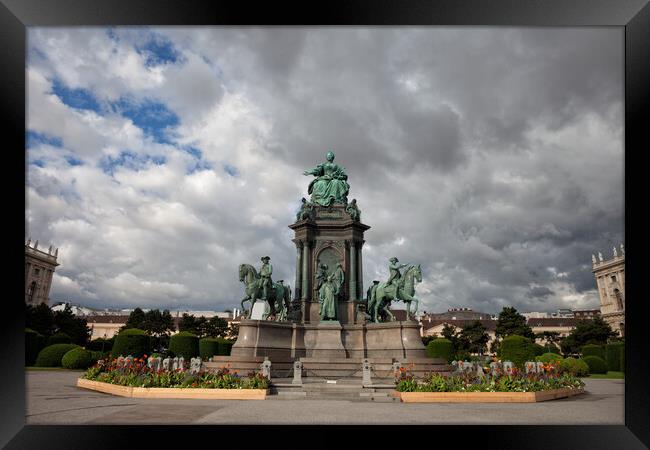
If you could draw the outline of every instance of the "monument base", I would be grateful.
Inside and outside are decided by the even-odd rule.
[[[311,324],[276,322],[245,319],[239,324],[239,338],[232,348],[231,356],[215,356],[212,362],[205,365],[210,369],[225,367],[236,368],[241,371],[259,370],[261,362],[267,357],[272,363],[272,377],[291,377],[293,361],[300,359],[308,372],[305,376],[335,377],[344,374],[354,377],[361,376],[361,364],[364,358],[376,362],[377,371],[389,373],[395,361],[406,365],[413,365],[413,370],[421,375],[431,371],[448,372],[452,369],[444,361],[426,357],[426,352],[419,333],[419,325],[415,322],[399,322],[356,324],[342,324],[337,321],[327,321]]]

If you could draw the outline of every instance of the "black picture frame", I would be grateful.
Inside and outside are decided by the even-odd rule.
[[[385,445],[441,445],[446,436],[459,443],[500,448],[588,449],[639,448],[650,446],[648,359],[647,339],[643,339],[643,321],[648,321],[647,298],[643,293],[642,276],[645,224],[643,210],[645,191],[639,182],[644,168],[641,159],[650,147],[648,134],[650,62],[650,7],[647,0],[450,0],[436,1],[412,0],[397,2],[387,0],[289,3],[228,1],[72,0],[0,0],[0,99],[2,123],[6,125],[4,154],[12,159],[5,167],[2,177],[6,184],[5,199],[18,199],[10,209],[7,204],[4,213],[11,217],[12,230],[7,275],[11,288],[6,296],[0,355],[2,412],[0,445],[15,449],[60,448],[132,448],[142,439],[156,446],[168,446],[177,438],[180,445],[203,445],[198,440],[205,438],[220,446],[227,439],[250,439],[248,426],[230,426],[225,430],[210,426],[153,427],[25,426],[24,326],[21,277],[18,254],[24,252],[17,234],[21,233],[19,221],[27,206],[14,192],[17,185],[25,186],[24,172],[16,168],[24,163],[25,125],[25,70],[26,26],[176,25],[431,25],[506,26],[604,26],[625,27],[625,224],[627,304],[626,335],[625,426],[472,426],[441,426],[371,429],[364,427],[348,428],[347,442],[372,442],[379,432]],[[305,445],[310,442],[267,426],[258,429],[265,438],[253,445],[270,445],[271,438],[284,439],[284,445]],[[345,427],[324,431],[300,426],[303,436],[340,436]]]

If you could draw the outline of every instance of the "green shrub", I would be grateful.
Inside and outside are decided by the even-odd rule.
[[[98,338],[92,340],[86,345],[86,349],[93,351],[102,351],[107,352],[111,350],[113,346],[113,340],[109,339]]]
[[[512,335],[503,339],[500,345],[500,356],[502,361],[512,361],[514,365],[520,368],[523,368],[525,362],[534,360],[535,356],[535,345],[530,339],[517,335]]]
[[[134,328],[121,331],[116,338],[112,350],[112,355],[116,357],[121,356],[126,356],[130,355],[134,357],[143,357],[144,354],[150,354],[150,338],[145,331]]]
[[[96,351],[90,351],[92,360],[92,364],[96,363],[97,361],[106,357],[106,352]]]
[[[195,334],[185,331],[183,331],[171,336],[168,350],[176,356],[182,356],[187,360],[193,357],[199,356],[199,339]]]
[[[223,338],[219,338],[219,355],[222,356],[230,356],[232,347],[234,344],[234,342]]]
[[[77,347],[65,353],[61,360],[61,364],[64,368],[69,369],[87,369],[92,363],[92,357],[91,352],[80,347]]]
[[[68,344],[72,342],[71,338],[68,334],[61,332],[59,332],[49,337],[47,341],[47,345],[50,346],[56,344]]]
[[[534,343],[533,349],[534,351],[535,356],[540,356],[547,352],[544,346]]]
[[[544,353],[554,353],[559,355],[561,353],[561,349],[556,345],[551,343],[548,343],[544,345]]]
[[[625,354],[624,347],[623,349],[620,353],[620,370],[621,372],[625,372]]]
[[[543,355],[539,356],[536,357],[536,361],[543,362],[543,363],[560,362],[564,359],[563,358],[562,356],[558,354],[548,352],[550,353],[544,353]]]
[[[219,339],[215,338],[204,338],[199,340],[199,350],[200,356],[202,360],[206,361],[213,356],[219,355]]]
[[[38,354],[40,350],[39,345],[39,336],[42,337],[39,333],[31,329],[25,328],[25,366],[32,366],[35,362]]]
[[[603,346],[592,344],[588,344],[581,347],[582,357],[591,356],[595,356],[605,360],[605,352]]]
[[[454,348],[453,343],[449,340],[445,338],[438,338],[429,342],[426,348],[426,352],[428,357],[435,358],[441,358],[448,362],[448,363],[452,361],[454,356]]]
[[[595,356],[587,356],[582,358],[589,367],[589,374],[603,374],[607,373],[607,365],[606,361],[602,358]]]
[[[36,359],[35,366],[40,367],[61,367],[63,356],[69,351],[75,348],[80,348],[75,344],[54,344],[46,347],[40,351]]]
[[[624,343],[620,342],[616,342],[607,344],[605,348],[606,352],[606,359],[608,371],[624,371],[621,367],[621,353],[624,352]]]
[[[581,359],[577,359],[570,357],[562,360],[560,367],[561,371],[564,372],[569,373],[575,376],[587,376],[589,373],[589,367],[586,362]]]

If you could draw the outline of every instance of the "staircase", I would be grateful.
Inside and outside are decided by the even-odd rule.
[[[291,383],[291,379],[282,379],[272,380],[270,388],[270,395],[266,399],[273,400],[301,399],[310,400],[336,400],[359,401],[382,402],[400,402],[399,398],[392,396],[394,389],[394,383],[374,384],[368,387],[362,386],[359,378],[340,378],[336,380],[318,379],[311,379],[305,382],[301,385],[295,385]]]

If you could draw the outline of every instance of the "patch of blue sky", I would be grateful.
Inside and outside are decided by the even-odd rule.
[[[59,137],[48,135],[44,133],[39,133],[34,131],[28,130],[26,133],[26,148],[32,148],[38,145],[42,144],[49,145],[55,147],[61,148],[63,145],[62,139]]]
[[[191,146],[180,147],[182,150],[194,157],[194,161],[188,165],[187,174],[191,174],[197,172],[197,171],[210,170],[213,168],[211,163],[203,158],[203,154],[201,150],[195,147]]]
[[[83,165],[83,161],[82,160],[75,157],[76,156],[69,155],[67,155],[64,157],[67,163],[71,166],[78,166]]]
[[[233,177],[237,177],[239,174],[239,173],[236,167],[229,164],[223,164],[223,168],[225,172],[229,175]]]
[[[64,104],[76,109],[91,110],[96,112],[100,112],[100,103],[92,93],[91,91],[81,88],[71,88],[65,85],[59,80],[55,78],[52,84],[52,92],[59,97]]]
[[[122,98],[112,104],[113,110],[123,116],[128,118],[147,135],[152,137],[156,141],[160,143],[171,143],[169,135],[169,129],[174,127],[179,124],[179,117],[163,103],[148,99],[138,101],[128,98]]]
[[[45,163],[41,159],[38,159],[30,161],[30,164],[41,168],[45,167]]]
[[[147,40],[142,44],[134,46],[137,52],[145,57],[145,66],[150,67],[167,64],[174,64],[178,62],[182,62],[182,54],[176,50],[172,42],[168,39],[156,33],[150,33]]]
[[[152,164],[159,165],[165,164],[166,160],[165,156],[155,155],[139,155],[125,149],[116,159],[108,155],[100,160],[99,165],[103,171],[105,173],[113,175],[115,170],[120,167],[124,167],[133,170],[140,170]]]

